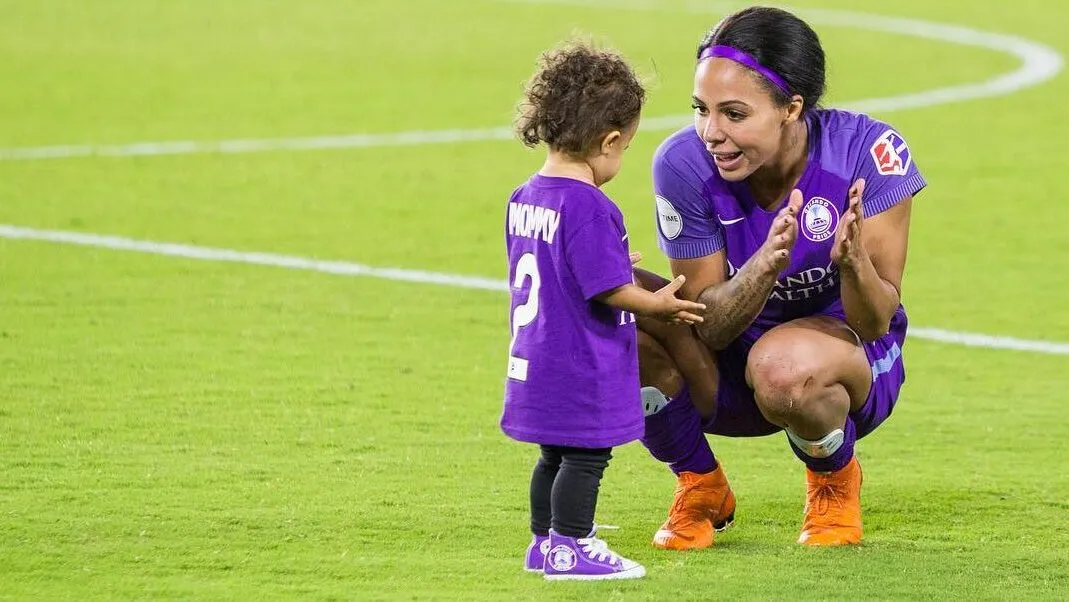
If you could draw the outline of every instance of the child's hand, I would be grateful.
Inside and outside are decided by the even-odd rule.
[[[675,294],[685,282],[685,276],[679,275],[671,282],[654,293],[657,303],[649,315],[670,323],[676,324],[680,323],[695,324],[703,321],[702,316],[690,312],[701,312],[707,308],[704,304],[678,299]]]

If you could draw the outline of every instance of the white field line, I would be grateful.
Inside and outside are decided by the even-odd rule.
[[[230,262],[320,272],[337,275],[370,277],[388,280],[505,292],[509,288],[506,280],[393,268],[382,268],[341,261],[330,261],[285,255],[139,240],[121,237],[62,231],[34,229],[0,224],[0,238],[22,240],[42,241],[207,261]],[[915,338],[972,347],[1024,351],[1058,355],[1069,355],[1069,343],[1028,340],[974,333],[957,332],[932,328],[910,327],[908,335]]]
[[[469,277],[414,270],[391,268],[382,268],[347,262],[321,260],[270,253],[252,252],[169,243],[136,240],[122,237],[62,231],[32,229],[8,225],[0,225],[0,238],[19,240],[31,240],[135,252],[209,261],[240,263],[313,271],[348,276],[366,276],[389,280],[446,285],[463,288],[505,291],[509,289],[503,281],[479,277]]]
[[[1064,67],[1062,55],[1049,47],[1017,36],[984,32],[957,25],[941,24],[915,19],[885,17],[860,13],[815,9],[796,9],[799,14],[814,24],[845,27],[917,37],[1004,52],[1021,59],[1021,65],[1015,70],[981,82],[939,88],[916,93],[836,103],[839,107],[864,112],[884,112],[919,108],[1009,94],[1051,79]],[[282,138],[242,139],[215,141],[155,141],[108,145],[81,144],[33,147],[0,148],[0,161],[53,159],[90,156],[113,157],[176,155],[207,153],[229,154],[280,151],[375,148],[379,147],[457,143],[513,139],[512,128],[505,126],[492,128],[432,130],[381,134],[353,134]],[[663,7],[653,2],[593,2],[585,0],[522,0],[530,3],[571,5],[630,10],[676,10],[701,14],[721,14],[731,9],[723,4],[692,3],[677,8]],[[648,118],[643,120],[642,129],[646,131],[663,131],[681,127],[693,119],[689,114]]]

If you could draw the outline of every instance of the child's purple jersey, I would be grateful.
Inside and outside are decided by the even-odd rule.
[[[535,175],[513,193],[508,204],[505,230],[509,267],[511,340],[501,427],[506,434],[518,440],[542,444],[591,448],[611,447],[639,439],[645,430],[638,375],[636,328],[633,316],[594,300],[599,294],[633,282],[626,233],[619,208],[596,187],[573,179]]]
[[[865,217],[872,217],[921,190],[925,184],[902,137],[889,126],[863,115],[839,110],[813,110],[805,118],[809,130],[807,166],[797,185],[805,200],[799,216],[799,232],[788,268],[782,273],[754,326],[764,329],[804,316],[841,313],[839,271],[830,258],[836,229],[848,203],[848,189],[858,177],[867,180],[862,201]],[[771,225],[782,204],[765,211],[753,201],[746,182],[727,182],[720,177],[712,158],[692,126],[669,137],[657,151],[653,166],[660,248],[672,259],[698,258],[726,249],[729,278],[765,243]]]

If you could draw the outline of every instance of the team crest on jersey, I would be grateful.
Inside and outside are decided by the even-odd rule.
[[[813,197],[807,202],[802,211],[800,220],[802,233],[808,239],[815,242],[821,242],[833,236],[838,225],[839,217],[838,209],[827,199],[820,197]]]
[[[870,154],[874,160],[878,173],[882,175],[905,175],[911,164],[911,153],[905,140],[896,132],[892,130],[887,130],[875,141],[870,150]]]

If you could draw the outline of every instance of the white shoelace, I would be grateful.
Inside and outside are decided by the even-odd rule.
[[[583,546],[583,552],[587,554],[589,558],[600,562],[608,559],[610,564],[618,564],[619,560],[619,556],[608,548],[608,543],[595,537],[578,539],[577,543]]]

